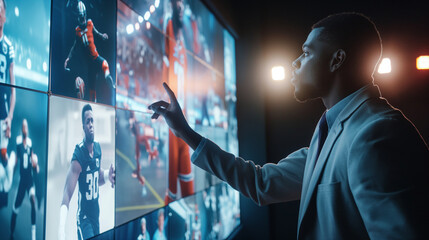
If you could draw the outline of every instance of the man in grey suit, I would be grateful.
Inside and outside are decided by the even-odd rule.
[[[429,225],[429,151],[426,144],[412,123],[398,110],[392,107],[385,99],[381,98],[378,87],[373,85],[373,74],[381,56],[381,39],[374,23],[365,16],[354,13],[342,13],[327,17],[314,25],[303,46],[303,54],[293,62],[294,70],[292,80],[297,100],[321,99],[327,109],[319,121],[309,147],[298,150],[276,164],[266,164],[260,167],[250,161],[246,161],[222,150],[211,141],[202,137],[189,127],[173,94],[166,84],[164,86],[170,97],[171,104],[160,100],[149,107],[155,112],[153,117],[163,116],[175,135],[180,137],[195,150],[192,159],[193,163],[227,182],[233,187],[260,205],[301,199],[298,223],[298,239],[423,239]]]

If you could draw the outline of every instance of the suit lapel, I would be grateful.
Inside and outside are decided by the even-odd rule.
[[[323,147],[320,153],[319,157],[316,162],[317,140],[315,146],[316,147],[312,147],[312,155],[310,160],[310,164],[307,169],[306,181],[304,181],[301,202],[298,227],[299,227],[305,214],[312,199],[322,173],[332,148],[342,131],[343,130],[342,125],[337,123],[334,128],[330,130]]]
[[[300,233],[301,225],[310,204],[315,194],[314,193],[318,184],[331,151],[336,141],[342,132],[343,130],[343,124],[352,114],[355,111],[367,100],[372,97],[379,97],[380,94],[377,86],[370,86],[352,99],[348,105],[344,108],[335,121],[329,132],[316,164],[316,156],[318,141],[317,142],[318,132],[314,134],[310,146],[306,167],[305,167],[300,207],[298,223],[298,239]]]

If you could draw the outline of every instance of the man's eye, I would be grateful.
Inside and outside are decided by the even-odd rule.
[[[303,53],[304,56],[308,56],[309,54],[309,52],[305,51]]]

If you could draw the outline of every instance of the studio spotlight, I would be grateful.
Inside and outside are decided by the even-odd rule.
[[[427,55],[423,56],[419,56],[416,60],[416,66],[418,70],[428,70],[429,68],[429,56]]]
[[[391,62],[390,58],[383,58],[378,68],[378,73],[381,74],[386,74],[391,72]]]
[[[272,69],[271,74],[272,72],[272,79],[276,81],[280,81],[285,79],[285,70],[283,66],[274,66]]]

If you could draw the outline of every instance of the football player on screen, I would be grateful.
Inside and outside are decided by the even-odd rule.
[[[81,65],[85,65],[89,66],[89,73],[87,78],[81,76],[75,78],[76,89],[79,98],[83,98],[80,84],[84,84],[83,79],[87,81],[87,85],[89,89],[89,99],[92,101],[96,101],[96,97],[95,82],[97,75],[101,70],[104,75],[104,77],[114,96],[115,90],[115,84],[109,70],[109,66],[106,60],[98,54],[95,44],[95,36],[97,36],[103,40],[108,40],[108,36],[107,33],[100,33],[95,27],[91,19],[87,19],[86,8],[83,2],[79,1],[77,4],[78,16],[78,25],[75,29],[75,34],[76,34],[74,43],[64,63],[64,67],[67,71],[71,71],[68,66],[69,62],[75,55],[80,54],[82,57],[82,61]]]
[[[20,180],[18,189],[13,207],[11,219],[11,239],[13,239],[13,234],[16,226],[16,222],[19,209],[23,201],[27,192],[29,197],[31,208],[31,239],[36,240],[36,203],[35,188],[34,181],[35,175],[39,173],[39,168],[37,155],[33,151],[32,145],[32,141],[29,136],[28,125],[27,120],[23,118],[22,125],[22,135],[16,138],[16,149],[17,161],[20,166]]]
[[[136,142],[135,143],[135,147],[136,155],[135,153],[136,163],[136,169],[132,172],[132,177],[137,178],[140,183],[144,185],[145,180],[143,176],[141,176],[140,172],[141,168],[140,161],[141,152],[140,147],[143,146],[146,151],[148,155],[148,165],[150,166],[152,160],[157,158],[157,164],[159,167],[161,163],[159,157],[159,152],[156,146],[152,147],[151,145],[151,141],[158,141],[158,138],[155,136],[153,128],[145,124],[141,123],[137,120],[134,112],[130,112],[130,120],[129,118],[130,129],[132,133],[135,137]]]
[[[79,196],[77,218],[77,239],[86,239],[99,234],[99,186],[103,185],[109,180],[113,189],[115,181],[115,170],[112,164],[109,170],[100,169],[101,159],[101,151],[100,144],[94,141],[94,121],[92,107],[87,103],[82,109],[82,119],[83,129],[85,136],[82,142],[76,145],[66,179],[60,212],[59,233],[58,238],[61,240],[65,239],[65,227],[68,211],[68,207],[77,183],[79,184]]]
[[[7,205],[7,194],[12,186],[13,172],[16,161],[15,156],[13,151],[8,157],[7,151],[8,143],[11,136],[11,127],[15,105],[15,88],[0,86],[0,148],[1,152],[0,173],[0,207],[3,207]],[[14,49],[11,42],[9,40],[4,34],[4,27],[6,20],[6,4],[5,0],[0,0],[0,83],[15,85],[14,70]]]
[[[165,38],[163,64],[163,81],[168,83],[177,96],[178,101],[184,106],[185,96],[185,81],[187,66],[187,59],[185,45],[185,40],[183,23],[184,11],[184,5],[183,0],[170,0],[172,7],[172,15],[167,17],[164,21],[164,30],[168,37]],[[194,190],[194,183],[190,157],[189,148],[184,141],[177,137],[169,129],[169,157],[168,190],[165,199],[166,204],[167,204],[177,199],[177,181],[179,178],[182,197],[193,194]]]
[[[148,232],[147,233],[146,224],[146,218],[142,217],[144,218],[141,218],[140,222],[141,228],[141,234],[138,235],[137,240],[150,240],[150,236]]]

